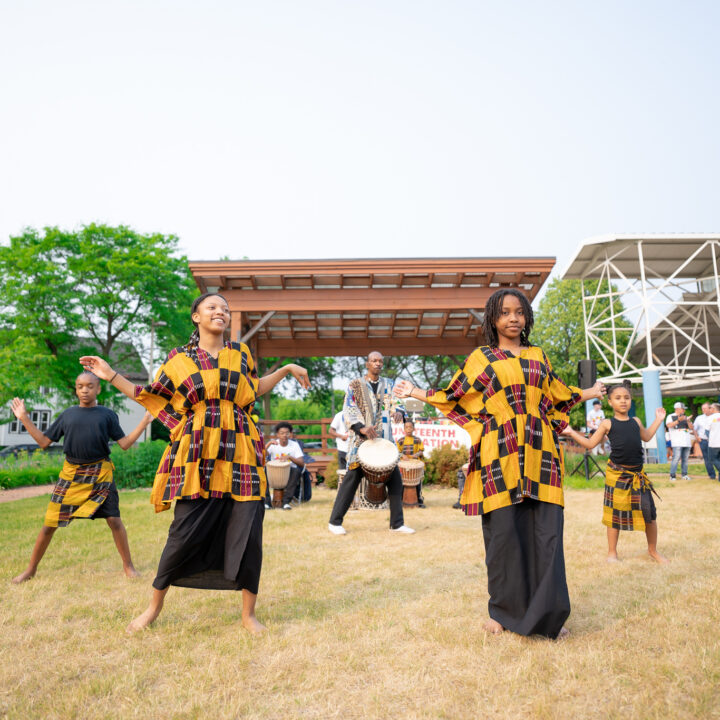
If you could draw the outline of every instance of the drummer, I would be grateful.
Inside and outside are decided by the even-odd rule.
[[[289,422],[281,421],[274,428],[276,438],[267,443],[266,448],[267,460],[281,460],[290,461],[294,464],[290,467],[290,477],[284,491],[282,509],[287,510],[293,509],[290,503],[293,498],[305,465],[304,455],[298,443],[290,438],[294,428]]]
[[[402,459],[418,459],[424,462],[424,446],[422,440],[414,435],[415,426],[413,422],[409,419],[404,422],[404,437],[399,439],[396,443],[399,451],[402,455]],[[416,507],[425,508],[424,499],[422,493],[422,479],[416,486],[418,503]]]
[[[346,426],[349,430],[347,461],[347,471],[337,494],[329,522],[329,531],[337,536],[347,534],[342,525],[344,517],[350,507],[362,478],[362,472],[357,457],[359,445],[367,439],[382,438],[392,441],[390,414],[395,404],[392,393],[393,381],[380,375],[385,361],[381,353],[374,351],[369,354],[366,361],[366,372],[364,376],[350,381],[344,400],[343,411]],[[390,507],[390,530],[399,533],[415,533],[413,529],[404,525],[402,500],[403,490],[402,480],[399,470],[396,466],[387,483]]]

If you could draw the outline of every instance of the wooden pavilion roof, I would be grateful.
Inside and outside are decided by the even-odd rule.
[[[232,337],[251,344],[253,353],[261,357],[281,356],[286,357],[364,355],[373,349],[388,355],[468,354],[483,340],[480,330],[486,301],[499,287],[517,287],[532,301],[555,264],[555,258],[534,258],[467,258],[199,261],[188,264],[201,292],[219,292],[229,301],[232,317]]]

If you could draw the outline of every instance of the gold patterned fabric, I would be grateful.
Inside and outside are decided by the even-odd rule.
[[[413,455],[420,453],[419,459],[424,460],[423,456],[424,450],[424,445],[421,439],[414,436],[405,436],[396,441],[396,445],[399,451],[404,455],[407,448],[410,448],[408,454]]]
[[[646,530],[646,524],[642,509],[642,492],[655,492],[651,482],[644,471],[620,466],[609,461],[606,470],[606,480],[604,494],[602,524],[612,528],[622,530]]]
[[[163,456],[154,481],[151,500],[157,512],[168,509],[175,498],[193,499],[231,497],[239,502],[264,499],[266,485],[263,439],[250,415],[256,398],[258,379],[252,357],[246,345],[227,342],[215,359],[199,347],[181,347],[172,351],[149,386],[136,386],[135,399],[170,429],[170,443]]]
[[[85,519],[91,518],[107,499],[113,480],[114,465],[108,460],[85,464],[76,464],[65,460],[46,512],[44,525],[48,527],[66,527],[73,519],[80,518]]]
[[[467,515],[483,514],[531,498],[559,505],[564,505],[562,481],[564,466],[558,435],[566,426],[570,409],[581,400],[581,389],[565,385],[555,374],[544,352],[537,346],[523,348],[519,355],[482,345],[468,357],[463,368],[456,373],[448,387],[441,391],[429,390],[427,401],[468,432],[471,438],[468,475],[460,502]]]

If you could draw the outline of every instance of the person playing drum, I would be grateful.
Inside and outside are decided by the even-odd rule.
[[[380,375],[384,364],[384,359],[381,353],[374,351],[368,355],[366,363],[367,372],[364,377],[355,379],[350,382],[345,396],[343,409],[346,426],[349,430],[349,448],[347,456],[347,472],[337,494],[329,522],[329,531],[336,535],[344,535],[343,520],[355,496],[362,474],[358,459],[358,449],[365,440],[381,437],[391,442],[390,412],[394,402],[392,397],[393,381]],[[402,499],[403,491],[402,478],[396,466],[387,482],[390,510],[390,531],[402,533],[414,533],[413,529],[404,525]]]
[[[415,427],[413,422],[409,419],[404,422],[404,437],[399,439],[396,444],[404,460],[411,458],[424,461],[424,446],[422,440],[414,435]],[[417,495],[417,507],[425,508],[424,499],[422,493],[422,480],[416,485]]]
[[[290,437],[293,431],[293,427],[289,422],[281,421],[274,427],[276,439],[270,440],[266,446],[267,460],[286,460],[291,462],[290,478],[284,491],[282,509],[287,510],[293,509],[290,504],[302,475],[305,465],[304,456],[299,444]]]

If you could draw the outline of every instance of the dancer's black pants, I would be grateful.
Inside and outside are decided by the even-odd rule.
[[[352,502],[362,478],[362,469],[358,467],[347,471],[337,494],[330,519],[330,525],[342,525],[344,517]],[[403,489],[402,480],[399,469],[395,467],[387,483],[390,508],[390,527],[394,529],[404,525],[402,501]]]

